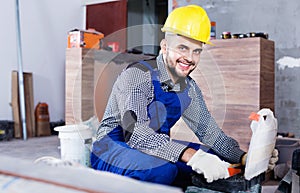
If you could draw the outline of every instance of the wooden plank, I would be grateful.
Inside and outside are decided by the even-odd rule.
[[[260,48],[261,58],[260,56],[261,62],[261,66],[260,72],[261,70],[260,79],[260,86],[261,84],[260,91],[260,99],[261,103],[260,104],[260,108],[268,107],[269,108],[275,113],[275,105],[274,107],[275,99],[275,68],[274,70],[275,62],[275,54],[274,52],[275,42],[264,39],[259,39],[261,40],[260,44]]]
[[[66,124],[72,124],[80,121],[81,113],[81,80],[82,58],[82,49],[80,48],[70,48],[66,49],[66,57],[65,86],[65,96],[66,94],[65,103],[65,116]]]
[[[12,176],[37,182],[45,183],[46,188],[48,184],[69,189],[76,191],[79,191],[91,193],[120,193],[118,192],[127,193],[139,192],[148,193],[158,192],[169,193],[183,193],[180,188],[141,181],[108,172],[100,171],[85,167],[71,166],[51,166],[47,164],[39,163],[35,164],[31,162],[6,156],[2,156],[0,160],[0,174],[8,176]],[[27,189],[26,185],[22,188]]]
[[[33,137],[36,135],[35,128],[35,119],[34,108],[33,83],[33,74],[28,72],[24,72],[23,74],[24,80],[24,91],[25,99],[26,117],[26,125],[27,137]]]
[[[11,97],[12,97],[11,101],[13,114],[14,128],[14,137],[17,138],[21,138],[22,136],[22,126],[20,118],[19,102],[18,77],[18,72],[16,71],[12,71],[12,84],[11,82],[12,93]]]
[[[35,123],[34,110],[33,89],[33,78],[32,73],[27,72],[23,72],[24,87],[24,91],[26,115],[26,125],[27,137],[31,137],[35,136]],[[16,138],[20,138],[24,135],[23,134],[21,119],[20,114],[19,95],[18,72],[16,71],[12,71],[12,108],[13,112],[14,128],[14,137]]]
[[[94,103],[93,99],[94,91],[94,57],[95,51],[91,49],[83,49],[82,52],[82,72],[81,77],[82,75],[81,84],[82,88],[81,99],[81,111],[82,109],[81,117],[83,121],[85,121],[91,118],[95,114],[94,111]]]
[[[4,193],[11,193],[16,192],[21,193],[36,192],[51,193],[55,192],[64,193],[86,193],[86,191],[81,191],[61,186],[56,185],[39,180],[36,180],[20,176],[16,174],[11,174],[7,175],[3,174],[0,174],[0,184],[1,192]]]

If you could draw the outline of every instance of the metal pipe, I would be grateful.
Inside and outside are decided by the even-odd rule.
[[[22,57],[22,49],[21,42],[20,23],[19,4],[19,0],[16,0],[16,31],[17,41],[18,67],[18,78],[19,96],[20,112],[22,125],[23,131],[23,140],[25,140],[27,139],[26,120],[26,110],[25,103],[24,84],[23,72]]]

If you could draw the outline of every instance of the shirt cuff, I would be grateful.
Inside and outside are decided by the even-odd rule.
[[[182,154],[187,147],[188,146],[179,143],[170,141],[170,142],[161,147],[161,148],[160,152],[162,153],[161,157],[170,161],[174,163],[180,160]]]

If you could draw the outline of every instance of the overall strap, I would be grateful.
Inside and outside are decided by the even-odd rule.
[[[152,73],[153,71],[153,67],[147,62],[143,60],[142,60],[138,62],[144,65],[144,66],[148,68]]]

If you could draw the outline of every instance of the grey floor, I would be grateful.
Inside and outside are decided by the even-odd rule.
[[[27,138],[27,140],[19,139],[15,139],[15,138],[8,141],[0,141],[0,156],[3,155],[19,158],[21,159],[33,161],[41,157],[46,156],[51,156],[56,158],[60,158],[60,152],[59,147],[60,143],[59,139],[57,135],[53,135],[51,136]]]

